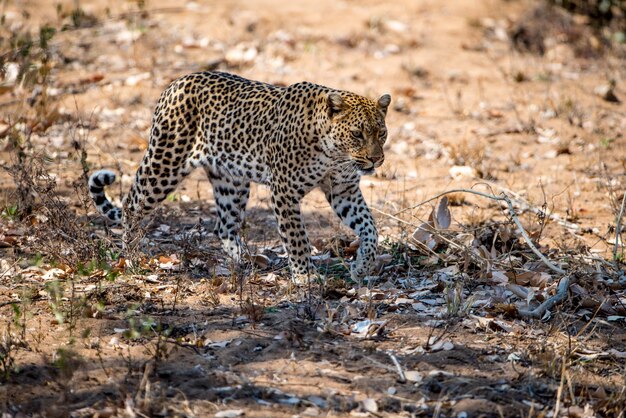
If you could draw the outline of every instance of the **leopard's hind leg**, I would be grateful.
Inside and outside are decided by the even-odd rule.
[[[174,192],[183,179],[195,168],[205,164],[197,156],[200,146],[197,118],[174,118],[173,105],[164,103],[167,96],[168,88],[157,105],[150,135],[149,146],[137,171],[129,193],[125,200],[123,211],[126,244],[131,241],[139,222],[170,194]],[[189,111],[184,102],[177,106],[180,112]]]
[[[250,182],[242,179],[236,179],[227,174],[222,174],[206,166],[205,170],[213,188],[218,217],[215,228],[216,235],[220,238],[224,251],[238,263],[245,254],[239,234],[244,218],[245,210],[249,196],[250,188]]]

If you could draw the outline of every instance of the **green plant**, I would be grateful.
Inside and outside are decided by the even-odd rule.
[[[9,322],[1,337],[0,338],[0,380],[5,382],[9,380],[11,374],[15,366],[15,362],[14,353],[17,349],[17,345],[11,334],[11,323]]]
[[[464,289],[462,281],[458,281],[447,286],[444,293],[445,297],[446,307],[448,317],[459,317],[464,316],[468,313],[473,301],[473,296],[464,301],[463,292]]]
[[[38,252],[29,260],[29,264],[32,266],[41,266],[44,262],[44,257],[42,253]]]
[[[601,138],[599,143],[601,147],[605,149],[609,149],[615,140],[614,138],[602,137],[604,138]]]
[[[29,303],[29,297],[24,293],[21,298],[21,304],[15,303],[11,304],[13,312],[13,323],[20,332],[21,341],[25,341],[26,333],[27,307]]]
[[[62,304],[63,293],[63,289],[60,282],[57,280],[46,283],[45,290],[49,297],[49,302],[52,312],[55,317],[56,321],[60,324],[64,323],[65,319],[65,315]]]
[[[17,204],[9,206],[7,206],[2,209],[1,216],[2,218],[13,221],[18,219],[18,213],[19,213]]]

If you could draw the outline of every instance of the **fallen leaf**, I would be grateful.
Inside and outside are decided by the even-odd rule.
[[[420,302],[416,302],[418,303],[413,303],[412,306],[413,309],[419,312],[422,311],[426,311],[428,308],[422,303]]]
[[[430,350],[434,352],[443,350],[444,351],[449,351],[453,349],[454,347],[453,343],[449,342],[451,341],[446,341],[440,340],[430,346]]]
[[[405,370],[404,375],[407,381],[414,382],[420,382],[424,379],[421,373],[417,371],[406,371]]]
[[[265,269],[269,267],[271,263],[271,260],[266,256],[262,254],[252,254],[247,258],[258,268]]]
[[[65,271],[58,268],[52,268],[45,273],[42,278],[47,281],[52,280],[63,278],[67,275]]]
[[[363,409],[368,412],[373,413],[377,413],[378,411],[378,406],[376,401],[372,398],[367,398],[362,401]]]
[[[520,274],[517,274],[513,272],[507,272],[506,274],[509,279],[513,282],[519,285],[537,287],[542,289],[548,286],[552,281],[552,277],[550,274],[543,272],[528,271]]]
[[[435,227],[439,229],[448,229],[451,224],[451,215],[450,211],[448,207],[448,197],[444,196],[440,201],[437,207],[436,214],[433,218],[433,222]]]
[[[360,321],[354,324],[351,328],[352,333],[356,335],[361,338],[365,338],[381,332],[384,328],[387,322],[388,321],[372,321],[368,319],[366,320]]]
[[[222,410],[224,411],[220,411],[215,414],[215,418],[233,418],[237,417],[242,416],[245,414],[243,410]]]
[[[394,303],[396,305],[400,305],[411,304],[415,301],[413,299],[405,298],[397,298]]]
[[[458,265],[455,264],[450,266],[436,270],[437,274],[438,273],[444,274],[448,276],[453,277],[459,274],[460,270]]]
[[[496,270],[495,270],[491,272],[491,281],[493,284],[500,285],[504,285],[508,283],[509,279],[507,275],[502,271]]]
[[[413,240],[427,248],[432,250],[437,246],[437,242],[434,237],[432,230],[432,226],[428,223],[423,223],[415,230],[411,236]]]
[[[204,346],[206,347],[215,348],[224,348],[229,345],[232,341],[232,339],[215,342],[210,341],[212,340],[207,339],[205,342]]]

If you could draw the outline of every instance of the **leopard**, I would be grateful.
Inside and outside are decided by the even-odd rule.
[[[217,215],[214,231],[227,255],[241,263],[247,255],[240,236],[252,182],[269,186],[271,202],[281,240],[286,251],[292,280],[297,283],[306,283],[318,274],[310,255],[312,248],[302,219],[301,200],[313,189],[320,188],[335,213],[356,235],[360,242],[355,259],[350,266],[350,276],[359,281],[372,274],[378,245],[378,231],[373,217],[360,189],[360,177],[373,174],[385,161],[384,148],[387,138],[386,114],[392,97],[385,93],[376,100],[347,91],[331,88],[305,81],[289,85],[277,85],[251,80],[227,72],[212,71],[188,74],[172,81],[159,97],[152,118],[147,149],[121,207],[114,206],[105,194],[105,188],[115,181],[115,172],[105,169],[93,173],[88,180],[89,192],[97,210],[111,225],[123,225],[125,243],[136,233],[137,221],[145,218],[161,202],[196,168],[203,168],[212,186]]]

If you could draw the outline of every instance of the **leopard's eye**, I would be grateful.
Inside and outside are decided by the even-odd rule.
[[[353,137],[357,139],[363,139],[363,132],[361,131],[354,130],[351,132]]]
[[[382,139],[386,138],[387,134],[387,130],[385,129],[381,129],[379,132],[379,137]]]

